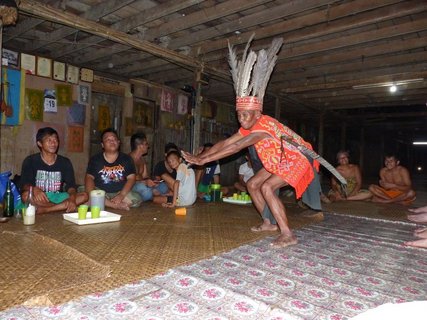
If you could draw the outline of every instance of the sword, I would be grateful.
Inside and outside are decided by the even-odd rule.
[[[312,150],[308,148],[303,145],[301,145],[296,142],[285,136],[281,136],[281,140],[284,140],[290,144],[295,147],[303,154],[309,157],[314,160],[316,160],[323,166],[338,179],[341,184],[341,188],[342,188],[345,195],[347,194],[346,190],[347,182],[345,178],[325,159],[321,156]]]

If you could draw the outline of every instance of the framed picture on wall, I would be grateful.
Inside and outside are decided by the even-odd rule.
[[[19,69],[20,65],[19,57],[19,53],[11,50],[6,49],[2,49],[2,60],[6,63],[2,63],[2,64],[12,68],[15,69]]]
[[[79,82],[79,68],[75,66],[69,65],[68,63],[67,68],[67,80],[69,83],[76,84]]]
[[[66,70],[66,66],[65,63],[57,61],[54,61],[53,64],[53,79],[56,80],[61,81],[65,81]]]
[[[36,70],[36,57],[33,55],[26,54],[22,53],[21,56],[21,69],[23,69],[27,71],[27,73],[34,74],[35,74]]]
[[[81,81],[89,82],[93,82],[94,78],[94,75],[93,70],[85,68],[81,68],[80,73],[80,77]]]
[[[39,76],[51,78],[52,76],[52,60],[48,58],[41,57],[37,57],[37,75]]]
[[[133,115],[133,117],[134,127],[138,128],[139,127],[153,127],[155,102],[150,100],[140,99],[139,98],[134,100]]]

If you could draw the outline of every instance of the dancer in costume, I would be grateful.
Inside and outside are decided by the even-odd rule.
[[[290,185],[295,188],[297,198],[300,197],[314,178],[313,167],[304,155],[294,146],[287,142],[287,138],[311,149],[311,145],[305,141],[293,131],[273,118],[262,114],[263,98],[268,81],[277,59],[277,54],[283,43],[283,39],[274,39],[271,46],[268,50],[262,50],[257,53],[253,51],[247,53],[252,37],[245,49],[241,62],[237,61],[235,52],[230,46],[230,64],[236,95],[236,108],[238,120],[241,126],[238,132],[227,139],[217,143],[207,151],[195,156],[183,151],[184,158],[189,162],[198,165],[202,165],[226,157],[254,144],[254,146],[263,166],[248,182],[247,187],[256,208],[261,215],[267,203],[280,229],[280,235],[270,244],[277,248],[289,246],[297,243],[297,239],[289,228],[285,208],[285,207],[274,191],[284,186]],[[314,165],[318,170],[318,164],[315,160]]]

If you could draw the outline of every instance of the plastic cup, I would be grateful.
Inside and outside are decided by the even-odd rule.
[[[26,225],[31,225],[35,224],[35,215],[24,215],[23,218],[23,224]]]
[[[91,218],[93,219],[100,218],[100,211],[101,211],[99,206],[91,206]]]
[[[80,220],[82,220],[86,219],[88,208],[88,206],[86,205],[80,205],[78,208],[78,219]]]

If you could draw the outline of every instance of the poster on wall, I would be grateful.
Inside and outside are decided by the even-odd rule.
[[[186,114],[188,111],[188,96],[180,94],[178,96],[178,104],[177,113],[181,115]]]
[[[21,108],[21,72],[17,70],[13,70],[5,68],[2,68],[3,74],[2,72],[3,77],[4,101],[7,103],[2,106],[0,114],[0,123],[7,125],[17,125],[22,123],[23,117],[23,108]]]
[[[43,109],[44,93],[42,90],[32,89],[26,89],[25,92],[25,111],[26,119],[34,121],[43,121]]]
[[[6,49],[2,49],[2,64],[9,67],[16,69],[19,69],[20,65],[19,54],[18,52]]]
[[[154,102],[152,101],[138,99],[134,102],[133,115],[133,116],[135,127],[141,126],[146,127],[152,127],[153,125],[153,120]]]
[[[80,125],[84,125],[85,123],[85,114],[86,110],[85,105],[74,102],[72,106],[68,109],[67,116],[67,123],[70,125],[75,124]]]
[[[171,112],[173,111],[173,105],[174,99],[173,94],[171,91],[164,89],[162,89],[161,98],[161,109],[162,111]]]
[[[78,103],[83,104],[88,104],[90,100],[90,86],[88,85],[79,85],[78,88]]]
[[[72,87],[71,85],[61,84],[57,84],[56,83],[55,88],[57,95],[57,105],[60,106],[71,106],[72,104]]]
[[[98,131],[101,132],[106,129],[110,127],[111,127],[111,119],[110,110],[108,106],[104,105],[100,105],[98,108]]]
[[[84,138],[84,127],[73,126],[69,126],[68,129],[68,152],[83,152]]]
[[[44,94],[44,112],[48,112],[55,113],[57,112],[57,104],[55,90],[49,89],[45,89]]]
[[[133,118],[131,117],[125,117],[125,136],[130,136],[134,133],[133,124]]]

